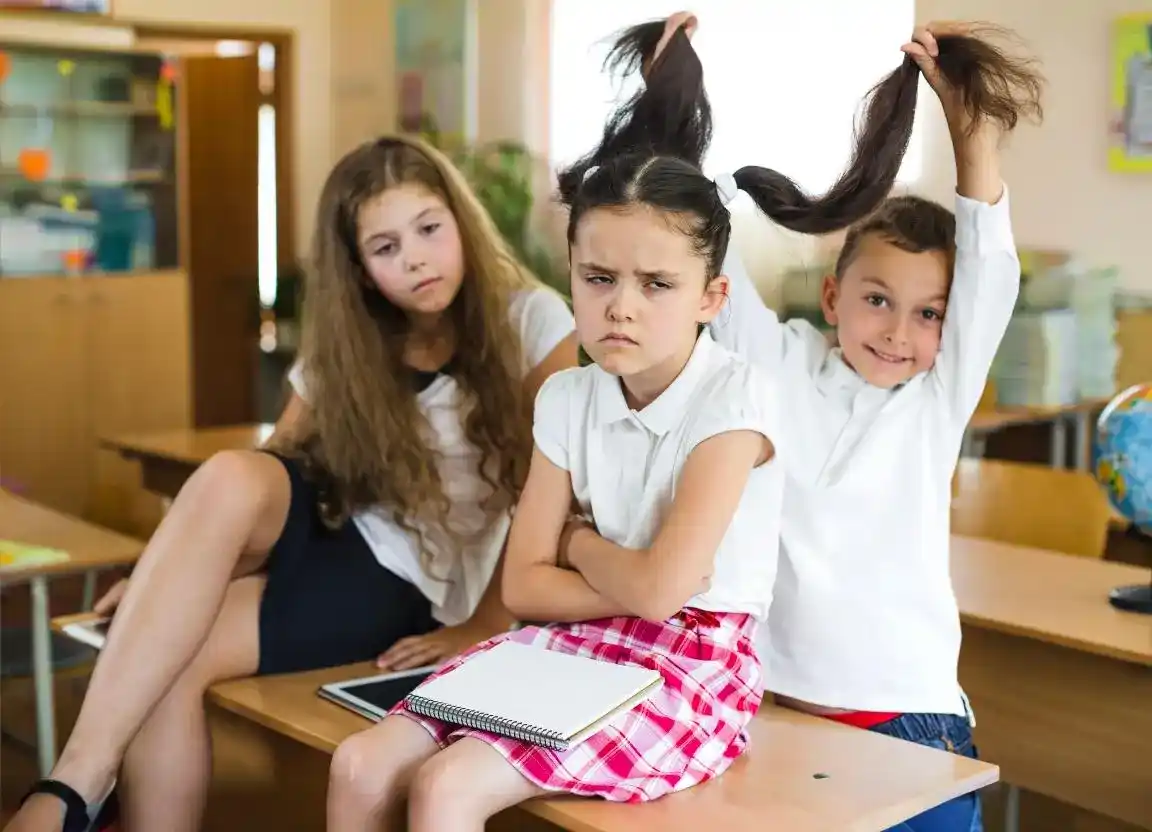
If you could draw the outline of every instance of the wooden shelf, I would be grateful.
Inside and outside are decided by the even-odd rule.
[[[9,116],[38,118],[47,115],[72,115],[78,117],[101,118],[148,117],[159,117],[159,111],[155,105],[136,104],[132,102],[96,101],[74,101],[42,104],[0,102],[0,116]]]

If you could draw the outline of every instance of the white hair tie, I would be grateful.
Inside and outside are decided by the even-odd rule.
[[[714,183],[720,198],[723,205],[727,206],[737,195],[739,191],[739,187],[735,179],[733,174],[725,173],[715,177]]]
[[[593,165],[586,169],[585,173],[583,174],[582,183],[587,181],[599,168],[599,165]]]

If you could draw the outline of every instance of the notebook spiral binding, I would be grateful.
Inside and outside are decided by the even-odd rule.
[[[405,699],[406,705],[415,713],[441,721],[498,734],[540,746],[560,751],[568,750],[569,742],[559,732],[543,729],[521,722],[494,717],[479,711],[453,706],[448,706],[421,696],[409,694]]]

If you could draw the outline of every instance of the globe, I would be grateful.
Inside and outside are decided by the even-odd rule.
[[[1152,383],[1132,387],[1115,397],[1106,407],[1098,420],[1097,431],[1096,474],[1116,509],[1144,533],[1152,533]]]
[[[1105,408],[1098,419],[1095,454],[1095,474],[1114,507],[1141,533],[1152,536],[1152,383],[1133,386],[1117,395]],[[1119,587],[1110,594],[1113,605],[1133,611],[1152,612],[1152,587],[1145,585],[1134,587]]]

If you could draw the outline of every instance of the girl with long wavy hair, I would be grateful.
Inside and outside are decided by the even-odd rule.
[[[7,830],[83,830],[119,775],[118,799],[127,830],[199,830],[212,759],[202,700],[207,686],[224,679],[332,666],[377,658],[381,667],[397,669],[439,662],[512,624],[499,599],[499,565],[512,507],[526,477],[532,442],[530,410],[537,389],[553,371],[577,364],[573,319],[563,298],[543,286],[519,263],[463,179],[443,155],[416,139],[391,137],[361,145],[336,164],[321,193],[305,301],[302,355],[290,374],[292,396],[265,450],[219,453],[194,472],[176,498],[130,578],[101,599],[97,609],[116,613],[76,725],[48,782],[41,782]]]

